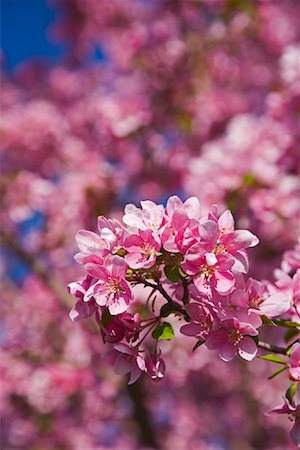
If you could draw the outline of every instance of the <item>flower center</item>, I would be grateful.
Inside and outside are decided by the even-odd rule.
[[[214,252],[216,255],[222,253],[226,252],[226,250],[224,246],[219,242],[218,242],[215,247]]]
[[[233,330],[229,332],[229,341],[235,345],[236,345],[242,340],[243,336],[239,330]]]
[[[202,265],[200,268],[200,273],[206,280],[210,280],[215,271],[213,268],[207,265]]]
[[[155,251],[153,245],[152,245],[148,243],[144,243],[142,248],[141,249],[144,254],[150,255],[155,253]]]
[[[263,303],[264,299],[258,296],[255,296],[250,299],[249,306],[254,309],[259,309],[259,306]]]
[[[105,284],[107,288],[110,292],[110,293],[115,294],[123,291],[123,289],[119,280],[111,278],[109,278],[109,279]]]

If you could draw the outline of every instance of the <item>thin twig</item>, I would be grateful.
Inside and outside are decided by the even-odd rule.
[[[257,345],[260,348],[270,352],[273,353],[286,355],[288,349],[286,348],[270,344],[259,341]]]

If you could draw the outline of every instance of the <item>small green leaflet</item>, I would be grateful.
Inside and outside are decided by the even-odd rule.
[[[288,367],[286,366],[284,367],[283,367],[276,371],[268,377],[269,380],[274,378],[281,373],[286,370],[287,370]]]
[[[260,358],[266,360],[271,361],[277,363],[286,365],[287,363],[284,359],[274,354],[270,354],[266,355],[260,356]]]
[[[167,323],[168,322],[164,322],[161,324],[153,330],[152,335],[153,338],[157,340],[170,340],[174,338],[174,332],[172,327],[171,324]]]
[[[205,340],[199,340],[194,346],[192,351],[194,352],[197,348],[205,343]]]
[[[166,276],[170,281],[174,283],[178,283],[180,276],[178,268],[178,265],[172,266],[168,265],[164,267],[164,272]]]
[[[286,392],[285,397],[286,395],[286,397],[289,401],[291,404],[293,401],[293,397],[295,396],[297,388],[297,383],[293,383],[288,389]]]

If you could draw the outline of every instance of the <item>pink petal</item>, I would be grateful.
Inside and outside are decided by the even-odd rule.
[[[124,241],[124,247],[128,250],[132,249],[133,251],[140,248],[143,244],[143,240],[140,235],[132,234],[128,236],[127,236]]]
[[[240,330],[243,335],[247,335],[254,336],[258,335],[258,332],[251,324],[243,322],[240,322],[239,325],[238,329]]]
[[[238,351],[240,356],[244,359],[248,361],[250,361],[254,359],[257,353],[257,347],[255,342],[251,338],[246,336],[240,341]]]
[[[292,346],[290,356],[290,360],[292,365],[299,365],[300,367],[300,343],[296,343]]]
[[[220,228],[222,232],[226,232],[227,233],[234,230],[234,219],[232,214],[230,210],[227,210],[219,217],[218,222],[219,228]]]
[[[207,264],[210,266],[213,266],[218,263],[218,259],[217,259],[215,254],[213,253],[207,253],[205,256]]]
[[[209,350],[214,350],[219,348],[226,344],[228,341],[228,336],[225,330],[218,330],[213,332],[212,332],[207,339],[205,343],[205,344]]]
[[[225,295],[231,292],[235,284],[235,279],[234,275],[230,272],[226,271],[219,271],[214,274],[213,280],[214,282],[214,286],[217,292],[221,295]]]
[[[81,300],[78,300],[75,305],[72,309],[69,314],[70,319],[73,321],[77,321],[91,316],[96,311],[96,307],[94,303],[88,303]]]
[[[194,284],[200,293],[207,295],[209,295],[211,292],[210,283],[201,275],[194,278]]]
[[[105,248],[105,244],[102,240],[96,233],[86,230],[81,230],[77,232],[75,239],[79,248],[82,252],[84,252],[88,249],[96,249],[101,250],[99,249]]]
[[[106,280],[109,276],[109,275],[106,269],[102,266],[100,266],[94,263],[87,263],[85,267],[86,271],[91,275],[96,278],[102,280]]]
[[[112,315],[117,315],[122,313],[126,311],[128,308],[130,301],[130,300],[127,295],[122,294],[124,293],[120,293],[115,295],[110,298],[107,305],[110,313]],[[95,298],[98,304],[97,298],[96,296]]]
[[[238,250],[240,251],[233,252],[232,255],[235,259],[234,264],[232,268],[234,271],[247,274],[249,270],[249,261],[247,253],[243,250]]]
[[[127,265],[124,259],[119,256],[114,256],[111,258],[112,266],[112,276],[118,279],[124,279],[126,276],[128,266]]]
[[[300,422],[299,418],[296,418],[295,423],[291,431],[290,430],[290,435],[292,440],[299,449],[300,445]]]
[[[122,376],[130,372],[131,371],[132,363],[132,358],[128,357],[127,355],[121,354],[120,354],[115,361],[114,366],[114,371],[117,375],[121,375]]]
[[[183,205],[183,204],[179,197],[175,195],[170,197],[169,198],[166,205],[166,211],[168,215],[168,216],[172,216],[175,210],[181,209]]]
[[[95,285],[95,289],[94,290],[93,295],[97,304],[100,306],[104,306],[106,305],[109,298],[109,292],[106,287],[106,286],[102,284],[103,285],[97,284],[99,285]]]
[[[199,201],[197,197],[191,197],[184,202],[184,206],[185,210],[188,215],[189,219],[190,218],[200,219],[201,215],[201,209]]]
[[[116,241],[116,237],[114,233],[108,228],[103,228],[100,233],[101,239],[103,239],[108,245],[111,248]]]
[[[132,369],[130,374],[130,378],[128,384],[130,385],[134,383],[140,377],[141,373],[141,371],[136,364],[132,367]]]
[[[188,336],[196,336],[202,332],[203,331],[203,327],[198,324],[192,323],[184,325],[180,328],[180,332],[185,335]]]
[[[300,381],[300,366],[296,367],[293,367],[289,368],[289,373],[292,379],[296,381]]]
[[[197,303],[190,303],[186,305],[185,309],[190,317],[195,320],[200,319],[202,316],[203,318],[204,312],[203,307]]]
[[[126,262],[130,268],[135,269],[143,268],[147,260],[147,256],[143,254],[136,252],[132,253],[128,253],[124,258]]]
[[[118,344],[114,344],[114,350],[115,348],[118,352],[123,353],[129,355],[134,355],[134,349],[125,344],[121,343],[116,343]]]
[[[225,248],[230,251],[234,250],[239,250],[257,245],[259,242],[258,238],[249,231],[247,230],[236,230],[231,233],[224,235],[221,241]]]
[[[221,349],[219,353],[220,358],[224,361],[227,362],[231,361],[235,357],[237,353],[237,349],[235,345],[229,342],[227,342]]]
[[[284,313],[290,309],[291,303],[289,298],[287,295],[280,293],[274,293],[276,294],[272,294],[261,304],[259,310],[260,308],[261,313],[265,315],[270,318],[278,316]]]
[[[216,242],[220,234],[219,228],[217,223],[216,222],[211,220],[206,220],[200,227],[200,234],[201,238],[205,243],[207,247],[207,250],[213,250],[216,244]]]

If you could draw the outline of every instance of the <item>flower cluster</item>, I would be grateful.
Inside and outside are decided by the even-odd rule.
[[[159,340],[172,338],[174,334],[172,325],[164,320],[172,314],[188,322],[179,328],[182,334],[195,337],[210,350],[217,350],[224,361],[231,361],[238,353],[243,359],[251,360],[257,355],[258,329],[264,320],[270,320],[287,312],[292,308],[290,296],[279,286],[272,286],[245,276],[248,270],[247,248],[258,245],[258,238],[247,230],[235,230],[233,216],[228,209],[220,215],[214,205],[208,215],[202,215],[198,200],[194,196],[183,203],[176,195],[168,199],[166,208],[151,201],[141,201],[141,209],[131,205],[126,206],[122,224],[114,219],[98,218],[98,234],[84,230],[78,232],[76,238],[80,252],[74,258],[84,266],[88,276],[83,281],[69,284],[69,289],[77,301],[70,314],[73,321],[95,314],[104,340],[112,346],[115,359],[115,369],[117,373],[131,373],[130,382],[134,382],[143,370],[154,379],[162,378],[165,366],[160,356]],[[138,284],[150,288],[150,294],[141,312],[136,304],[133,291]],[[159,302],[159,312],[156,306]]]

